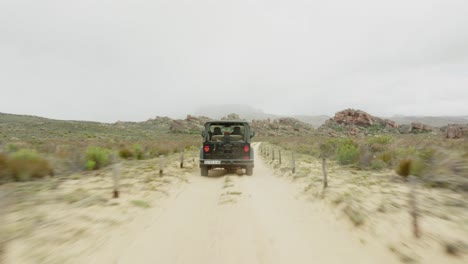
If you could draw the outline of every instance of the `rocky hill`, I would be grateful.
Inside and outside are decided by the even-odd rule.
[[[425,124],[432,127],[441,127],[446,126],[449,124],[457,124],[459,125],[468,124],[468,116],[393,116],[388,118],[400,124],[404,124],[409,125],[413,123],[420,123]]]
[[[90,139],[111,138],[127,140],[133,139],[146,140],[152,140],[162,134],[198,134],[202,131],[204,123],[212,119],[208,117],[188,115],[185,119],[174,119],[158,116],[143,122],[132,122],[118,121],[114,123],[105,123],[82,121],[55,120],[41,117],[0,113],[0,141],[21,140],[40,139]],[[306,135],[314,132],[314,128],[310,125],[293,118],[280,118],[276,119],[255,120],[251,122],[253,128],[256,132],[258,136],[272,135]],[[218,119],[233,120],[241,120],[242,118],[236,114],[230,114]]]
[[[443,127],[435,127],[419,122],[412,122],[408,124],[399,124],[392,120],[374,116],[364,111],[352,109],[346,109],[336,113],[333,118],[331,118],[324,123],[318,130],[318,134],[333,136],[340,136],[345,135],[349,136],[364,135],[384,133],[407,134],[408,133],[436,133],[440,134],[445,133],[448,138],[460,138],[467,134],[465,125],[454,124]]]
[[[331,117],[324,115],[296,115],[288,116],[271,114],[255,108],[248,105],[236,104],[230,104],[226,105],[213,105],[201,107],[194,113],[201,116],[206,116],[215,119],[220,119],[232,113],[236,113],[243,118],[248,121],[257,120],[271,120],[283,118],[293,118],[299,121],[310,125],[315,128],[320,126]]]
[[[315,129],[310,125],[293,118],[284,118],[270,119],[268,118],[264,120],[251,120],[251,126],[258,136],[267,136],[290,135],[305,135],[314,133]],[[184,120],[172,120],[169,130],[173,133],[199,133],[202,131],[204,123],[211,119],[203,116],[197,117],[189,115]],[[221,120],[247,120],[236,114],[231,113],[232,114],[219,118]]]

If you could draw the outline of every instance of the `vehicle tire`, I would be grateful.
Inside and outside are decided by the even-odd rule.
[[[253,175],[253,167],[246,167],[246,175],[251,176]]]
[[[201,172],[201,176],[208,176],[208,167],[206,166],[201,166],[200,168]]]

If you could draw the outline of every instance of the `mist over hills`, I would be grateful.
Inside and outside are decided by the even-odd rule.
[[[238,114],[240,117],[245,119],[249,121],[254,120],[274,119],[287,117],[291,117],[303,122],[311,125],[314,127],[318,127],[324,123],[331,116],[323,115],[278,115],[266,113],[263,110],[257,109],[248,105],[236,104],[231,104],[229,105],[213,105],[201,107],[195,111],[195,115],[202,116],[206,116],[215,119],[219,119],[232,113]]]
[[[316,128],[324,124],[326,120],[330,119],[332,117],[325,115],[278,115],[266,113],[262,110],[247,105],[237,104],[231,104],[229,105],[211,105],[198,108],[195,112],[195,115],[205,116],[216,119],[226,116],[232,113],[236,113],[241,117],[250,121],[254,119],[258,120],[269,119],[267,118],[274,119],[285,117],[291,117],[303,122],[311,125]],[[437,127],[445,126],[448,124],[468,124],[468,116],[410,116],[396,115],[391,117],[381,117],[383,118],[387,118],[400,124],[410,124],[414,122],[422,123],[430,126]]]
[[[400,124],[409,124],[415,122],[422,123],[431,126],[436,127],[440,127],[445,126],[448,124],[467,124],[468,122],[468,116],[391,116],[393,117],[389,117],[389,119],[396,122]]]

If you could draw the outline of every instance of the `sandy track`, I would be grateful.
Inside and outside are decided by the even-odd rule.
[[[173,198],[168,200],[159,208],[155,208],[150,222],[130,235],[122,235],[120,240],[109,244],[85,262],[98,263],[201,263],[206,264],[237,263],[398,263],[395,257],[385,248],[377,243],[367,241],[364,245],[349,227],[338,221],[328,211],[306,201],[300,196],[297,187],[284,179],[273,176],[273,172],[257,157],[254,176],[240,176],[233,174],[223,175],[223,171],[211,171],[210,177],[192,176],[190,182]]]

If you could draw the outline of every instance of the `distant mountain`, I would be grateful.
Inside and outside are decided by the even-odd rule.
[[[468,116],[393,116],[389,118],[389,119],[396,122],[400,124],[409,124],[413,122],[417,122],[425,124],[431,126],[436,127],[440,127],[445,126],[449,124],[468,124]]]
[[[300,115],[295,115],[291,116],[291,117],[296,119],[300,121],[311,125],[316,128],[317,128],[324,124],[330,117],[331,116],[323,115],[314,116]]]
[[[237,104],[230,104],[228,105],[213,105],[201,107],[196,111],[195,110],[195,115],[200,116],[206,116],[215,119],[219,119],[223,117],[227,116],[232,113],[234,113],[238,115],[242,118],[246,119],[250,121],[254,119],[260,119],[277,118],[280,116],[272,114],[268,114],[260,110],[247,105]]]
[[[311,125],[314,127],[318,127],[331,117],[324,115],[315,116],[303,115],[294,115],[290,116],[284,115],[278,115],[266,113],[263,111],[247,105],[237,104],[231,104],[229,105],[215,105],[200,107],[195,113],[195,115],[200,116],[206,116],[215,119],[219,119],[232,113],[238,114],[240,117],[245,119],[249,121],[256,120],[275,119],[287,117],[291,117],[296,119],[300,121]]]

